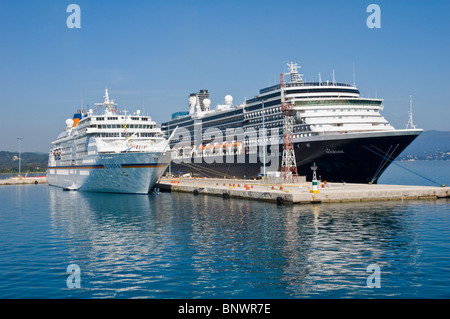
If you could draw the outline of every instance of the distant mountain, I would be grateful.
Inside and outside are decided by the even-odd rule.
[[[39,153],[25,152],[21,154],[21,172],[25,174],[26,172],[30,172],[45,171],[47,168],[48,154],[44,153]],[[18,153],[16,152],[0,151],[0,172],[5,173],[18,173],[19,168]]]
[[[439,131],[432,130],[428,131],[425,131],[414,140],[402,153],[397,159],[404,160],[420,160],[433,159],[450,160],[450,131]]]

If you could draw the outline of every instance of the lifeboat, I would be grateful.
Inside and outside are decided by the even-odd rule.
[[[191,155],[192,148],[189,146],[185,146],[183,149],[183,157],[190,157]]]
[[[214,150],[214,145],[210,144],[207,144],[204,149],[204,154],[209,155],[213,154]]]

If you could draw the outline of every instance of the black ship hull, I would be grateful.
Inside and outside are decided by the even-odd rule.
[[[345,134],[334,136],[320,136],[296,142],[294,140],[294,145],[298,174],[304,176],[308,181],[312,179],[311,165],[318,165],[317,176],[323,181],[357,183],[377,183],[378,179],[394,159],[420,134],[422,130],[406,130],[400,131],[377,133]],[[190,173],[194,176],[205,177],[236,178],[252,179],[261,176],[264,172],[263,156],[247,152],[246,154],[197,158],[186,158],[172,161],[169,169],[172,175],[177,175]],[[278,144],[268,147],[266,158],[266,172],[275,171],[280,171],[281,165],[282,144]]]

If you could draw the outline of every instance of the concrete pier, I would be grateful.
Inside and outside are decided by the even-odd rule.
[[[47,183],[47,179],[46,176],[39,176],[35,177],[30,177],[18,178],[0,179],[0,186],[3,185],[13,185],[32,184],[43,184]]]
[[[260,200],[282,203],[297,204],[324,203],[356,202],[392,200],[427,199],[450,198],[450,187],[444,187],[412,186],[404,185],[353,184],[337,183],[319,183],[319,193],[313,193],[311,189],[311,183],[306,182],[295,184],[284,185],[276,184],[266,184],[261,181],[257,180],[201,179],[203,178],[178,178],[172,179],[162,178],[156,185],[161,191],[182,192],[191,193],[195,195],[210,195],[221,196],[224,198],[238,198]]]

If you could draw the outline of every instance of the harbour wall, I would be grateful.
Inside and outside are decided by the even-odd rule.
[[[45,177],[39,176],[35,177],[18,178],[0,179],[0,186],[3,185],[14,185],[33,184],[43,184],[47,183],[47,178],[44,176]]]
[[[163,178],[154,186],[162,191],[179,192],[191,193],[195,195],[209,195],[220,196],[224,198],[237,198],[268,201],[271,202],[295,204],[328,203],[357,202],[395,200],[406,200],[450,198],[450,187],[411,186],[407,185],[352,184],[340,183],[319,183],[317,191],[312,189],[311,183],[302,182],[291,184],[269,184],[262,181],[254,180],[196,179],[192,178],[185,178],[173,179]]]

